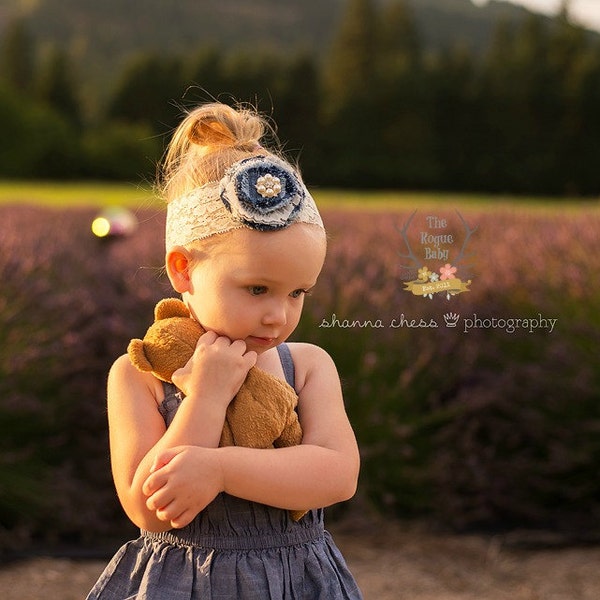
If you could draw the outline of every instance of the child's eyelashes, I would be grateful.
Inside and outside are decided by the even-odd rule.
[[[252,286],[248,286],[248,291],[253,295],[257,296],[263,294],[267,292],[267,288],[266,286],[258,285],[254,285]]]
[[[311,289],[298,289],[293,291],[293,292],[289,295],[294,298],[298,298],[303,295],[309,295],[313,292],[312,291]]]
[[[257,296],[265,294],[269,291],[268,286],[258,285],[254,285],[246,287],[252,296]],[[312,293],[312,289],[306,289],[300,288],[293,291],[288,295],[293,298],[298,298],[304,295],[309,295]]]

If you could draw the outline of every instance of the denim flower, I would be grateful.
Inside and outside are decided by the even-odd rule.
[[[297,218],[305,198],[308,192],[292,168],[284,162],[272,156],[255,156],[236,163],[228,170],[220,184],[220,198],[234,220],[252,228],[260,230],[271,230],[283,228],[294,222]]]

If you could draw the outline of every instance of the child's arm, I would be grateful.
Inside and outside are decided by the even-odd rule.
[[[165,530],[171,526],[157,518],[155,512],[147,508],[142,486],[152,469],[159,454],[168,448],[183,445],[218,447],[227,407],[256,360],[256,353],[246,352],[244,343],[230,341],[211,332],[202,336],[194,355],[188,364],[176,373],[176,381],[187,393],[186,398],[179,408],[170,427],[166,428],[163,418],[158,411],[157,402],[162,396],[162,384],[151,375],[137,371],[131,364],[127,356],[123,356],[116,361],[110,372],[108,382],[108,410],[112,467],[115,484],[122,506],[131,520],[141,528],[154,531]],[[191,377],[192,368],[197,376]]]
[[[187,447],[172,448],[164,453],[161,461],[166,465],[150,475],[143,488],[149,497],[147,505],[163,519],[178,527],[184,526],[205,506],[200,487],[213,498],[220,490],[245,499],[287,509],[305,509],[326,506],[350,498],[356,490],[359,468],[359,455],[355,438],[345,413],[339,380],[335,366],[330,357],[322,349],[306,344],[294,344],[294,352],[300,393],[299,413],[304,435],[301,446],[269,450],[230,447],[214,449]],[[202,482],[201,486],[190,483],[191,479]]]

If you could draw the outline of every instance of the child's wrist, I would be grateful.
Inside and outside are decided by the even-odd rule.
[[[218,394],[211,394],[204,392],[196,392],[194,391],[184,399],[189,403],[194,405],[196,410],[201,412],[203,416],[209,417],[220,418],[224,419],[227,408],[231,400],[226,397],[222,392]]]
[[[227,478],[229,461],[231,453],[230,451],[232,447],[220,447],[215,449],[215,460],[220,491],[227,493],[228,489]]]
[[[186,398],[197,405],[206,408],[215,408],[224,413],[231,402],[235,394],[229,394],[221,390],[216,391],[208,389],[199,389],[197,390],[192,390]]]
[[[225,422],[227,407],[211,398],[201,397],[195,394],[193,394],[185,398],[176,417],[183,421],[183,425],[187,432],[185,441],[194,445],[216,448],[219,444]]]

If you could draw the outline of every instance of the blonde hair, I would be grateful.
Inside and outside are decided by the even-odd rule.
[[[268,132],[275,139],[274,130],[261,115],[252,109],[243,107],[235,108],[219,103],[208,103],[200,106],[190,111],[175,131],[165,154],[159,177],[159,188],[164,199],[168,202],[210,182],[219,181],[231,165],[247,157],[274,154],[261,147],[261,140]]]

